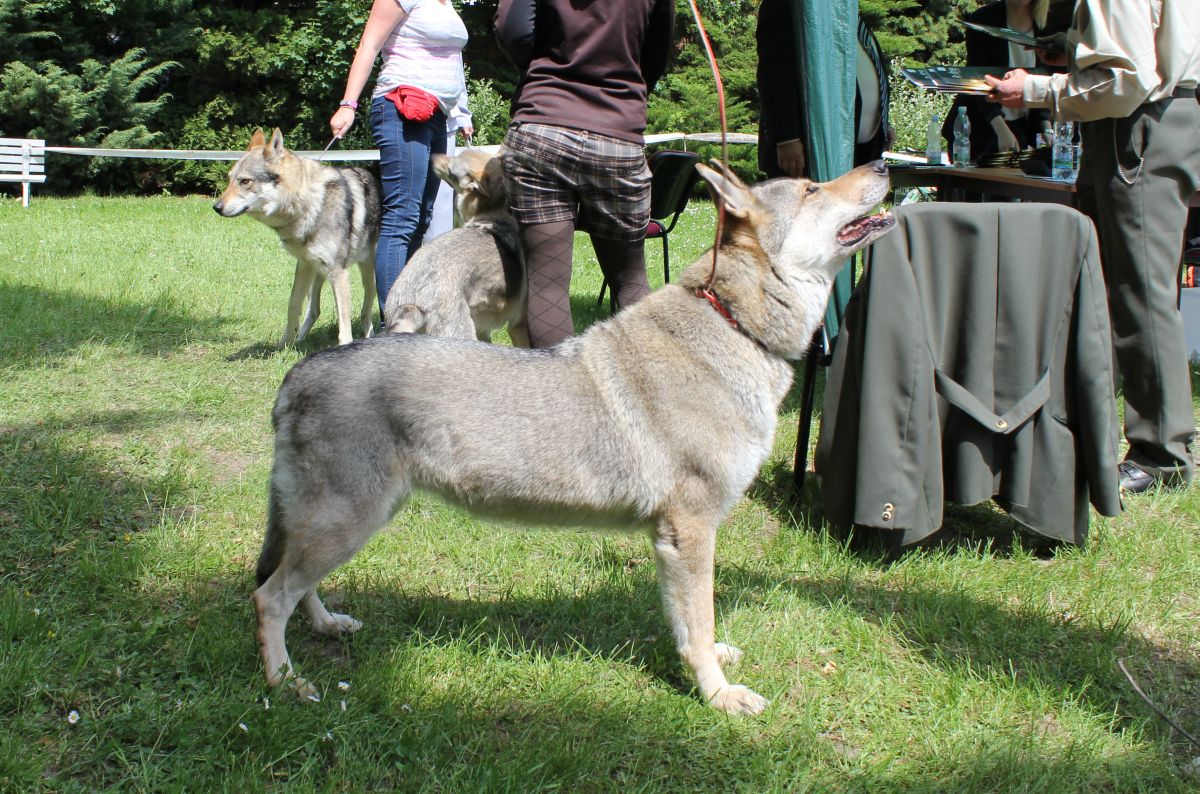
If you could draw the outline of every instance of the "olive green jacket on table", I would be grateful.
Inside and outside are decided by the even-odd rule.
[[[826,518],[837,525],[857,524],[902,532],[901,543],[918,541],[941,527],[944,501],[971,505],[990,498],[1024,525],[1044,535],[1080,545],[1086,540],[1090,503],[1104,516],[1121,512],[1118,478],[1118,433],[1110,327],[1094,226],[1084,215],[1065,207],[1045,204],[959,204],[946,202],[911,205],[896,209],[897,228],[874,244],[866,256],[863,280],[849,302],[828,375],[815,460]]]

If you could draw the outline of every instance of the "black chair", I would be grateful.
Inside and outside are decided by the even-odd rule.
[[[670,281],[668,237],[687,205],[694,187],[700,176],[695,166],[701,159],[696,153],[676,150],[661,150],[649,155],[649,166],[652,173],[650,219],[646,231],[646,239],[661,238],[663,247],[663,262],[664,284]],[[605,279],[598,297],[597,306],[603,302],[608,286]],[[614,294],[609,306],[614,313],[617,308]]]
[[[797,494],[803,494],[807,471],[807,462],[813,412],[815,407],[815,390],[818,365],[828,367],[832,361],[834,343],[843,320],[848,300],[855,287],[855,277],[861,257],[861,252],[846,264],[834,286],[826,310],[824,322],[816,331],[804,360],[804,370],[802,378],[801,400],[793,467],[793,479]]]

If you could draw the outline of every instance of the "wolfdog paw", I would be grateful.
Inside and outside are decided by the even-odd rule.
[[[735,664],[741,660],[743,653],[740,649],[734,646],[717,642],[714,647],[718,662],[722,667],[731,666]]]
[[[710,705],[729,714],[738,715],[755,715],[764,711],[769,701],[746,687],[739,685],[730,685],[718,691],[710,700]]]
[[[353,633],[362,628],[362,623],[346,614],[330,613],[329,620],[319,625],[314,625],[314,631],[324,636],[337,637]]]
[[[297,677],[292,680],[289,685],[292,691],[300,702],[321,702],[321,697],[319,690],[313,685],[302,678]]]

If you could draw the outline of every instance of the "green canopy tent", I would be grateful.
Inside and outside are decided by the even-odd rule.
[[[808,134],[806,150],[811,177],[819,181],[830,180],[850,170],[853,163],[858,11],[857,0],[793,0],[796,40],[799,44],[797,55]],[[850,297],[851,262],[847,267],[839,274],[825,319],[826,332],[831,339],[837,336],[841,317],[840,309]]]
[[[857,0],[792,0],[798,46],[796,67],[802,78],[800,84],[808,131],[806,154],[811,177],[818,181],[830,180],[850,170],[853,164],[855,132],[854,123],[858,15]],[[808,442],[815,387],[816,355],[827,356],[840,329],[842,315],[852,289],[853,260],[849,260],[837,276],[824,317],[824,350],[810,352],[804,374],[801,412],[795,457],[794,474],[798,489],[802,489],[807,465]]]

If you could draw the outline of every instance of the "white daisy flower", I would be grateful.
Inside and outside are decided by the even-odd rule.
[[[75,710],[71,710],[67,716],[67,720],[69,724],[73,725],[77,723],[80,718],[79,713]]]
[[[348,691],[350,687],[350,683],[346,681],[339,681],[337,686],[340,691],[344,692]]]
[[[243,732],[248,732],[248,726],[244,723],[240,722],[239,721],[238,726]]]

